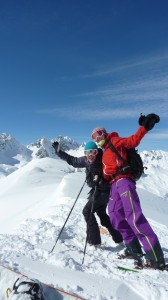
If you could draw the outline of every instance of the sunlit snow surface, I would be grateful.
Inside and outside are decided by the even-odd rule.
[[[82,212],[84,206],[87,200],[88,187],[85,186],[73,210],[62,234],[53,252],[50,252],[75,200],[85,180],[85,170],[76,170],[58,158],[45,157],[41,159],[35,158],[18,168],[8,176],[1,178],[0,185],[0,263],[21,273],[72,293],[75,293],[89,300],[108,300],[112,299],[119,300],[138,300],[142,299],[149,300],[168,300],[168,272],[145,270],[135,273],[120,271],[115,267],[119,264],[128,265],[128,261],[118,261],[115,254],[123,249],[123,245],[117,246],[109,236],[102,235],[103,248],[96,250],[92,247],[87,247],[84,264],[82,265],[83,252],[86,238],[86,228]],[[158,236],[163,249],[166,260],[168,263],[168,193],[167,189],[168,175],[168,153],[164,152],[156,153],[165,157],[156,159],[152,165],[152,156],[146,160],[148,168],[145,175],[137,184],[143,210],[151,225]],[[0,300],[6,300],[5,292],[7,288],[12,286],[17,275],[11,274],[5,269],[0,269]],[[71,154],[77,156],[82,155],[82,150],[70,150]],[[48,289],[46,299],[52,299],[51,293]]]

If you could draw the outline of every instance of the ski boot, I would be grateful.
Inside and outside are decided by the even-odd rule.
[[[144,267],[147,268],[151,268],[161,270],[165,270],[166,266],[162,249],[159,242],[157,242],[151,251],[147,251],[145,255],[145,258],[146,262],[144,263]]]
[[[142,251],[141,246],[138,239],[136,238],[135,237],[131,243],[126,245],[126,247],[122,252],[118,253],[118,258],[121,259],[128,259],[126,258],[131,259],[138,259],[144,255]]]

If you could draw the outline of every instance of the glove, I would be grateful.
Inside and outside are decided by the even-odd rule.
[[[144,125],[145,117],[146,119],[145,115],[142,115],[142,112],[141,114],[138,121],[139,125],[142,126]]]
[[[57,141],[52,144],[52,145],[55,150],[56,153],[58,153],[61,149],[60,145]]]
[[[151,113],[153,114],[148,114],[146,117],[143,115],[140,116],[139,121],[139,125],[144,126],[147,131],[150,131],[154,126],[154,125],[160,121],[160,117],[158,115]]]
[[[93,179],[93,183],[92,186],[96,187],[97,185],[98,187],[101,182],[101,179],[99,175],[94,175]]]

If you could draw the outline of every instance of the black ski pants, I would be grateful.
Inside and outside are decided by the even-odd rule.
[[[101,238],[98,224],[96,219],[95,214],[96,213],[100,220],[101,225],[107,228],[113,239],[116,243],[119,243],[123,241],[121,234],[112,227],[109,216],[106,212],[109,194],[108,192],[102,192],[104,193],[99,192],[97,196],[93,198],[93,193],[89,196],[88,201],[83,209],[83,213],[87,226],[87,239],[89,244],[94,245],[101,244]]]

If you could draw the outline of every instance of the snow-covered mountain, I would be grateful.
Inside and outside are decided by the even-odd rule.
[[[38,140],[27,146],[32,152],[32,158],[41,158],[50,157],[54,158],[56,157],[55,152],[52,146],[52,142],[46,139],[46,138],[42,138]]]
[[[80,145],[72,139],[68,137],[59,136],[51,140],[51,141],[45,138],[41,138],[27,146],[22,145],[22,144],[9,134],[3,132],[0,136],[0,179],[8,175],[16,170],[20,167],[26,164],[33,159],[38,158],[43,158],[48,157],[53,158],[57,158],[54,150],[51,144],[55,141],[58,141],[60,143],[62,150],[66,151],[73,150],[77,150],[84,145]]]
[[[4,133],[0,135],[0,178],[2,178],[17,170],[19,168],[34,159],[39,159],[47,157],[58,159],[52,146],[53,141],[57,141],[60,143],[62,150],[66,151],[72,155],[77,156],[82,156],[85,143],[81,145],[72,139],[68,137],[59,136],[50,140],[43,138],[37,140],[26,147],[20,143],[14,138],[9,134]],[[146,167],[144,176],[146,180],[143,180],[143,187],[152,193],[154,191],[157,195],[162,197],[167,200],[168,196],[167,185],[168,175],[168,152],[158,150],[156,151],[144,151],[140,153],[145,167]],[[142,187],[141,183],[142,179],[138,180],[138,186]],[[73,170],[70,167],[68,171]]]
[[[146,166],[144,180],[140,179],[138,182],[138,186],[144,188],[149,191],[154,193],[159,196],[163,197],[163,198],[168,200],[168,189],[167,185],[168,181],[168,152],[162,151],[163,150],[159,150],[155,151],[144,151],[139,154],[141,155],[145,168]]]
[[[52,146],[52,144],[54,141],[58,141],[60,143],[62,151],[74,150],[78,149],[80,146],[79,144],[72,139],[67,137],[59,136],[57,138],[53,138],[50,142],[48,139],[44,138],[42,138],[33,143],[29,145],[28,144],[28,149],[30,149],[31,150],[33,154],[32,155],[33,158],[41,158],[48,157],[55,158],[55,152]]]
[[[13,137],[9,134],[3,133],[1,134],[0,135],[0,164],[4,164],[13,166],[16,165],[20,165],[20,163],[27,162],[31,160],[31,157],[32,151],[30,150],[26,147],[22,145]]]
[[[56,138],[52,139],[52,144],[54,141],[58,141],[60,143],[61,147],[62,150],[65,151],[71,150],[75,150],[77,149],[81,146],[84,146],[84,143],[81,145],[80,144],[76,142],[72,139],[66,136],[67,137],[60,136],[60,135]]]
[[[83,253],[86,237],[86,225],[82,214],[82,210],[87,200],[89,188],[85,185],[71,214],[53,252],[51,250],[63,226],[75,200],[85,180],[85,172],[71,172],[67,163],[55,156],[51,145],[52,141],[41,139],[35,143],[23,148],[20,144],[7,135],[1,135],[1,143],[2,147],[0,152],[1,166],[14,169],[0,180],[0,264],[33,278],[82,297],[88,300],[108,300],[112,299],[121,300],[168,300],[168,294],[167,284],[168,278],[168,272],[144,270],[140,273],[127,273],[117,269],[118,262],[116,258],[117,252],[123,249],[123,245],[115,245],[110,236],[102,235],[102,250],[87,246],[84,264],[82,266]],[[158,236],[165,256],[166,263],[168,263],[168,202],[167,193],[168,171],[168,152],[158,151],[143,151],[141,155],[147,168],[143,177],[137,182],[137,186],[142,208],[152,227]],[[14,273],[10,275],[8,271],[0,266],[0,300],[6,300],[6,289],[11,288],[18,275]],[[83,146],[71,150],[68,143],[69,153],[76,156],[83,155]],[[51,290],[44,287],[45,295],[45,300],[56,300],[52,296]],[[20,161],[14,161],[19,154]],[[27,299],[23,296],[22,300]]]
[[[1,134],[0,135],[0,178],[1,178],[8,175],[18,169],[19,167],[24,165],[28,163],[32,158],[32,151],[26,147],[22,145],[14,138],[9,134],[3,133]]]

